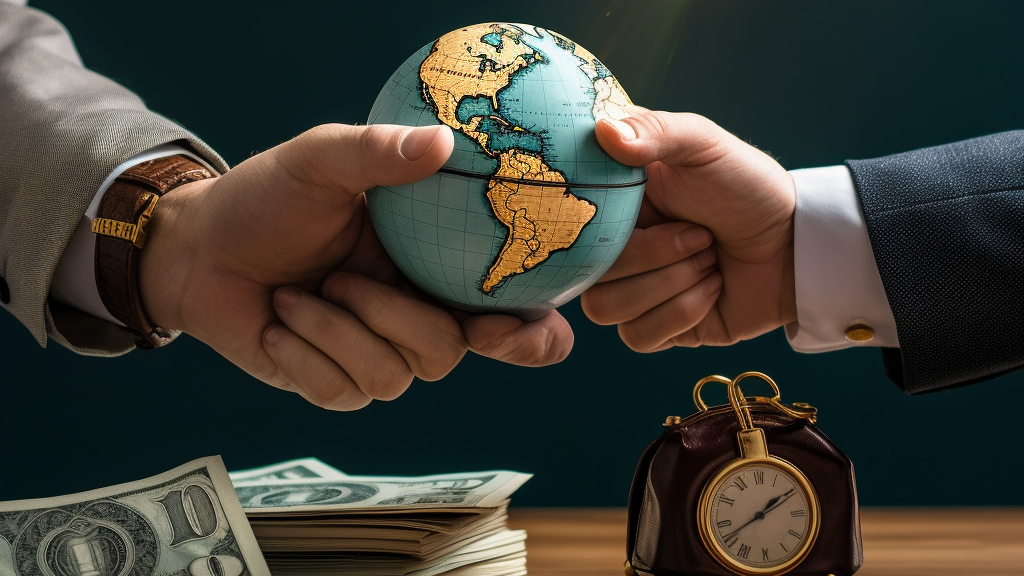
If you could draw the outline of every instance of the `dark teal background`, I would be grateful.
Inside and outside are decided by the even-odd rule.
[[[977,386],[918,397],[905,397],[885,378],[877,350],[855,350],[807,356],[792,352],[780,331],[729,348],[679,349],[646,356],[632,352],[619,341],[614,328],[592,326],[574,301],[562,309],[577,331],[575,349],[563,364],[541,369],[515,368],[470,355],[450,376],[437,383],[416,382],[403,397],[353,413],[333,413],[309,405],[297,396],[261,384],[187,336],[167,348],[114,359],[79,357],[53,343],[44,351],[11,315],[0,315],[4,365],[0,417],[3,434],[0,500],[48,496],[136,479],[209,454],[222,454],[229,468],[244,468],[312,454],[350,473],[409,475],[507,467],[537,474],[514,498],[517,505],[622,506],[639,453],[658,435],[665,415],[692,413],[691,388],[704,375],[759,370],[775,376],[787,401],[807,401],[821,408],[820,427],[855,461],[863,505],[1024,505],[1020,459],[1004,447],[1019,443],[1021,371]],[[638,103],[653,108],[702,113],[772,155],[788,168],[828,165],[1024,127],[1024,54],[1020,42],[1024,8],[1016,2],[688,2],[683,0],[538,2],[337,2],[181,1],[174,3],[47,1],[33,3],[66,22],[87,65],[137,90],[152,108],[192,129],[234,164],[321,122],[363,122],[377,93],[393,70],[422,45],[463,24],[495,20],[532,23],[561,32],[600,56]],[[957,339],[957,325],[942,336]]]

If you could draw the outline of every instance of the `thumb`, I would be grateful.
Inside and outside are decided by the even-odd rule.
[[[454,145],[454,137],[450,128],[445,125],[414,127],[381,124],[366,126],[326,124],[314,128],[271,150],[275,156],[274,160],[289,174],[306,184],[312,184],[328,189],[334,194],[340,189],[353,197],[372,187],[406,184],[421,180],[435,173],[449,157]]]
[[[621,120],[605,118],[596,123],[596,136],[603,149],[616,160],[626,165],[645,166],[656,161],[661,161],[680,166],[704,164],[714,160],[723,138],[732,136],[727,132],[703,116],[689,113],[674,113],[637,109],[634,114]]]

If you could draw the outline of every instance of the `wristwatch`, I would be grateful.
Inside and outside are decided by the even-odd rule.
[[[152,349],[167,344],[179,335],[180,331],[167,329],[153,324],[147,317],[143,308],[139,286],[139,259],[146,240],[146,226],[160,197],[177,186],[215,176],[209,170],[186,156],[174,155],[140,163],[130,168],[117,177],[104,194],[91,229],[96,235],[95,265],[96,283],[101,300],[112,316],[124,325],[124,329],[135,337],[137,348]]]

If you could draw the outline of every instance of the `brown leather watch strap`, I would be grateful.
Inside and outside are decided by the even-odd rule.
[[[145,243],[145,228],[160,196],[182,184],[213,177],[212,172],[182,154],[139,163],[122,173],[104,194],[91,230],[96,234],[95,269],[97,288],[103,303],[112,316],[124,324],[127,330],[135,336],[137,348],[150,349],[164,345],[174,339],[180,332],[153,325],[145,315],[139,289],[138,266],[141,251]]]

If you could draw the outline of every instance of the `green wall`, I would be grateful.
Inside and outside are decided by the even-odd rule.
[[[187,336],[167,348],[111,359],[79,357],[54,344],[43,350],[10,315],[0,315],[0,337],[5,365],[0,403],[4,439],[0,500],[56,495],[139,478],[203,455],[221,453],[229,468],[242,468],[313,454],[351,473],[404,475],[507,467],[537,474],[514,499],[518,506],[623,506],[634,465],[667,414],[690,414],[692,384],[704,375],[759,370],[775,376],[787,401],[804,400],[821,408],[820,427],[851,456],[857,468],[862,503],[870,505],[1023,505],[1024,491],[990,489],[993,477],[1017,481],[1023,466],[1002,448],[1018,437],[1020,372],[972,387],[913,398],[903,396],[886,380],[877,351],[853,350],[809,356],[792,352],[780,331],[730,348],[680,349],[645,356],[629,351],[611,328],[590,325],[574,301],[562,309],[576,330],[575,351],[560,365],[531,371],[471,356],[440,383],[416,382],[403,397],[353,413],[331,413],[307,404],[297,396],[261,384]],[[235,164],[320,122],[363,122],[381,85],[409,54],[440,35],[463,24],[493,20],[534,23],[562,32],[601,57],[640,105],[704,114],[793,168],[826,165],[1024,127],[1024,53],[1019,42],[1024,5],[1013,2],[748,2],[661,0],[542,2],[367,2],[356,9],[342,2],[179,1],[175,3],[35,1],[67,24],[87,65],[137,90],[151,107],[190,128]]]

